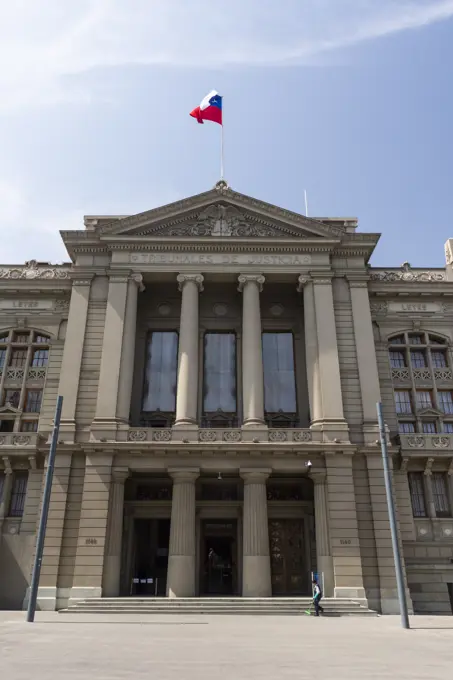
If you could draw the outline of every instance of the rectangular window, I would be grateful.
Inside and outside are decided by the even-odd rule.
[[[13,481],[12,488],[9,511],[9,517],[22,517],[24,509],[27,487],[28,473],[24,472],[13,472]]]
[[[26,395],[25,406],[24,411],[30,413],[38,413],[40,412],[42,396],[42,390],[28,390]]]
[[[47,366],[48,362],[49,351],[46,349],[42,349],[38,350],[34,350],[32,358],[31,367],[43,367]]]
[[[414,334],[409,336],[409,343],[413,345],[422,344],[423,342],[423,336],[418,334]]]
[[[445,352],[436,350],[432,350],[434,351],[431,351],[432,363],[434,368],[442,368],[447,367],[447,363],[446,356]]]
[[[236,337],[234,333],[210,333],[204,335],[204,378],[203,413],[210,413],[220,410],[226,413],[236,413],[237,408],[236,403]]]
[[[34,339],[34,343],[47,344],[49,343],[49,338],[38,333],[36,333]]]
[[[422,425],[422,429],[423,433],[434,434],[437,432],[436,422],[423,422]]]
[[[448,491],[448,482],[446,473],[436,472],[432,472],[432,490],[435,510],[437,517],[450,517],[451,513],[449,504]]]
[[[178,355],[178,333],[173,332],[153,332],[149,338],[147,348],[147,359],[142,411],[151,412],[156,411],[175,412],[176,408],[177,367]]]
[[[443,432],[446,433],[453,433],[453,423],[451,422],[444,422],[443,427]]]
[[[430,391],[426,390],[416,390],[417,409],[419,410],[432,407],[432,395]]]
[[[38,420],[33,420],[35,421],[22,421],[21,424],[20,428],[21,432],[37,432],[38,428]]]
[[[399,414],[412,414],[412,408],[410,394],[409,390],[395,390],[395,398],[396,412]]]
[[[393,368],[402,368],[406,367],[405,353],[402,351],[389,351],[389,356],[392,369]]]
[[[451,391],[439,390],[438,393],[438,405],[439,409],[445,413],[453,414],[453,397]]]
[[[12,419],[0,419],[0,432],[5,433],[5,432],[9,432],[9,433],[14,431],[14,425],[15,421]]]
[[[25,367],[27,356],[27,349],[12,349],[10,359],[10,367],[21,368]]]
[[[6,357],[6,348],[0,348],[0,368],[1,368],[5,365]]]
[[[20,394],[20,390],[7,389],[4,393],[3,405],[10,404],[15,408],[19,408]]]
[[[425,368],[427,364],[426,363],[425,353],[422,351],[412,351],[410,352],[411,360],[411,364],[413,368]]]
[[[13,343],[28,343],[29,339],[29,332],[15,332],[13,335]]]
[[[422,472],[409,472],[408,477],[411,500],[413,515],[415,517],[426,517],[426,509],[424,489],[424,480]]]
[[[262,336],[264,379],[264,390],[265,412],[270,413],[276,413],[280,411],[284,413],[296,413],[297,408],[296,401],[296,389],[293,335],[289,332],[282,332],[278,333],[264,332]]]
[[[403,434],[410,433],[414,433],[415,431],[415,424],[412,422],[399,422],[399,433]]]

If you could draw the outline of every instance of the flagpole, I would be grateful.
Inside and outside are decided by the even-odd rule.
[[[224,136],[223,115],[223,109],[222,111],[222,115],[221,134],[221,154],[220,175],[220,179],[224,181]]]

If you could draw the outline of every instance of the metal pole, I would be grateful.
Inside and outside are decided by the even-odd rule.
[[[393,551],[397,584],[398,596],[402,623],[402,627],[406,629],[410,628],[407,605],[402,564],[400,549],[398,539],[394,501],[390,471],[388,459],[387,442],[382,410],[382,404],[378,401],[377,409],[380,437],[383,465],[387,501]]]
[[[220,179],[224,181],[224,136],[223,115],[223,108],[222,110],[222,114],[221,135],[221,175]]]
[[[33,622],[35,615],[42,560],[49,508],[54,467],[62,409],[63,397],[58,395],[56,408],[46,477],[41,514],[36,545],[36,551],[30,588],[30,593],[27,614],[27,622]]]

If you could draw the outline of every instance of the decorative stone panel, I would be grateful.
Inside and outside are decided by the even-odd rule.
[[[421,368],[423,369],[413,369],[413,374],[414,380],[427,381],[431,381],[432,377],[431,373],[429,369]]]
[[[435,380],[440,382],[447,381],[452,381],[453,377],[452,370],[447,368],[443,368],[439,369],[434,369]]]
[[[410,379],[409,369],[407,368],[395,368],[397,369],[392,369],[392,379],[395,381],[409,381]]]

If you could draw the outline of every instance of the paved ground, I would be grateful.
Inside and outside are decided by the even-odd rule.
[[[26,624],[23,612],[0,612],[0,677],[10,680],[64,680],[120,680],[124,679],[171,680],[248,680],[287,679],[366,680],[370,678],[449,680],[453,677],[453,617],[416,617],[411,620],[412,630],[401,630],[399,617],[345,618],[219,616],[110,616],[38,614],[34,624]]]

